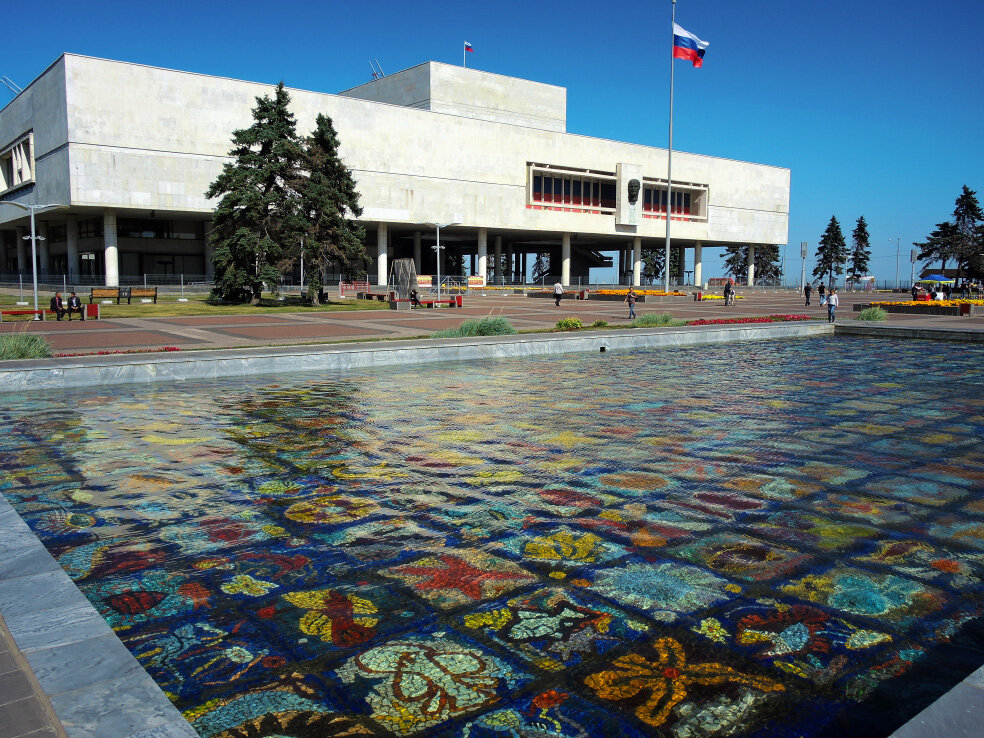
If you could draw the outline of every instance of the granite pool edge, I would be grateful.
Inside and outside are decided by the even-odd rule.
[[[12,639],[29,666],[68,738],[197,738],[197,733],[157,685],[6,499],[0,494],[0,611]]]
[[[374,343],[357,343],[216,350],[161,354],[135,354],[5,362],[0,367],[0,392],[57,389],[233,378],[304,372],[337,372],[381,366],[410,365],[483,359],[512,358],[570,353],[627,350],[639,348],[669,348],[738,341],[807,337],[833,334],[833,324],[810,322],[801,322],[607,331],[583,333],[531,334],[460,339],[423,339]]]

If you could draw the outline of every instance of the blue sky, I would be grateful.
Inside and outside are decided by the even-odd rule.
[[[674,149],[788,167],[792,173],[787,273],[799,273],[799,242],[808,241],[811,255],[832,214],[837,217],[848,240],[858,215],[867,218],[873,247],[872,272],[880,279],[895,280],[897,238],[901,239],[901,276],[908,278],[908,250],[951,214],[962,185],[967,184],[984,200],[984,4],[967,0],[838,2],[678,0],[677,22],[711,44],[701,70],[676,61]],[[351,2],[123,2],[107,0],[97,5],[57,0],[44,3],[36,24],[5,35],[0,72],[24,87],[63,51],[263,82],[334,93],[368,80],[370,57],[391,73],[427,60],[461,63],[463,41],[474,44],[468,66],[568,87],[568,131],[664,148],[667,142],[670,0],[599,2],[398,2],[386,0]],[[705,248],[705,278],[720,274],[719,259]]]

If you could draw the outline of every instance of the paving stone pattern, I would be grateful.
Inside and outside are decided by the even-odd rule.
[[[0,490],[130,652],[99,649],[95,632],[75,649],[108,677],[98,688],[71,691],[74,676],[37,660],[38,676],[67,691],[52,701],[87,726],[114,725],[121,735],[176,725],[144,707],[156,687],[138,671],[112,680],[130,653],[202,736],[451,735],[869,736],[889,734],[984,663],[984,450],[984,347],[963,345],[943,362],[925,360],[939,351],[935,343],[832,337],[802,340],[444,365],[437,371],[380,370],[366,373],[15,396],[0,412]],[[0,589],[0,606],[25,618],[48,605],[48,618],[77,606],[72,594],[31,595],[58,573],[39,563],[30,587]],[[971,678],[947,697],[958,702],[982,691]],[[116,713],[105,707],[126,682]]]

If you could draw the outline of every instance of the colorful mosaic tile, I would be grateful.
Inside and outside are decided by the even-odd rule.
[[[937,368],[921,360],[932,344],[839,337],[651,352],[645,350],[442,366],[442,372],[406,374],[401,368],[272,379],[11,395],[0,408],[0,490],[202,737],[232,738],[376,736],[741,736],[885,736],[984,662],[984,472],[984,349],[968,344]]]

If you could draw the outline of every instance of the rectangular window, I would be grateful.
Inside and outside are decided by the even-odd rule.
[[[533,178],[533,187],[532,198],[534,202],[540,202],[543,198],[543,177],[539,175],[535,175]]]
[[[95,238],[103,237],[103,219],[98,217],[78,221],[78,235],[80,239]]]
[[[577,205],[581,205],[582,181],[579,179],[575,179],[573,182],[572,204]]]
[[[614,183],[601,183],[601,207],[606,208],[614,209],[616,205],[616,187]]]
[[[565,204],[571,204],[571,190],[572,180],[564,178],[563,182],[564,190],[564,200],[563,200]]]

